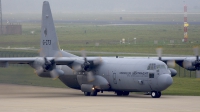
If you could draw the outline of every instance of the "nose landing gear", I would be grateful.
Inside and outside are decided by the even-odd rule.
[[[151,94],[152,98],[160,98],[162,94],[161,93],[160,91],[152,91]]]

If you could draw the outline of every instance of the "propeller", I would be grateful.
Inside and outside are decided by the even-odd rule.
[[[161,47],[156,49],[157,55],[159,60],[162,60],[162,55],[163,49]],[[176,64],[174,60],[169,60],[165,63],[169,66],[168,67],[174,68]]]
[[[183,63],[183,67],[187,69],[191,67],[192,66],[192,62],[188,60],[184,60]]]
[[[156,50],[158,58],[159,60],[163,59],[161,58],[162,56],[162,48],[157,48]]]
[[[86,72],[88,82],[91,82],[95,80],[93,73],[91,70],[90,65],[91,65],[90,62],[88,62],[86,55],[86,54],[85,50],[82,50],[81,53],[84,59],[84,62],[82,66],[83,71]]]
[[[88,61],[87,57],[86,52],[87,51],[83,50],[82,49],[81,54],[83,58],[83,59],[78,60],[74,61],[74,63],[72,65],[72,69],[76,72],[82,72],[86,75],[88,83],[89,82],[91,82],[95,80],[94,74],[92,70],[95,65],[99,65],[102,61],[102,60],[101,58],[97,58],[92,61]]]
[[[167,61],[167,63],[168,67],[173,68],[174,68],[176,64],[174,60],[171,60]]]
[[[39,75],[45,72],[49,72],[52,78],[55,79],[59,77],[60,75],[64,75],[64,72],[56,66],[55,60],[60,57],[62,56],[57,54],[60,54],[57,52],[53,59],[49,59],[51,60],[47,59],[47,58],[46,56],[39,58],[36,60],[35,60],[34,64],[35,62],[35,66],[34,66],[36,70],[36,73]]]
[[[195,57],[196,57],[195,60],[190,59],[192,60],[188,59],[189,60],[185,59],[183,62],[183,67],[187,69],[196,70],[196,75],[199,76],[200,76],[200,67],[199,52],[199,48],[198,47],[194,47],[193,49]]]
[[[90,67],[90,64],[87,59],[85,50],[82,50],[81,52],[83,59],[84,57],[84,62],[82,66],[84,72],[85,71],[89,71]]]

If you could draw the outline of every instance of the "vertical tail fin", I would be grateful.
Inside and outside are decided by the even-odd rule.
[[[40,48],[40,56],[47,57],[51,57],[55,56],[55,54],[59,51],[60,51],[59,45],[56,33],[54,24],[52,15],[50,7],[49,2],[45,1],[43,2],[42,19],[41,33]]]

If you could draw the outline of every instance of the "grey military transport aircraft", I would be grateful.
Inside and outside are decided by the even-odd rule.
[[[49,2],[45,1],[43,2],[42,21],[41,31],[40,50],[40,57],[28,57],[0,58],[0,67],[7,67],[11,64],[27,64],[34,68],[36,73],[41,77],[53,78],[57,78],[61,81],[67,86],[71,88],[81,90],[85,96],[96,96],[98,92],[109,91],[113,91],[119,96],[128,96],[130,92],[151,92],[152,98],[161,98],[161,92],[169,87],[173,82],[171,71],[164,62],[156,59],[131,59],[112,57],[86,57],[86,54],[83,50],[82,53],[83,57],[79,57],[64,51],[60,50],[52,15],[50,7]]]

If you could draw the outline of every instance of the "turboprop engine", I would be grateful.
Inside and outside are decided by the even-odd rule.
[[[54,58],[50,59],[48,59],[45,57],[43,58],[37,58],[31,65],[35,70],[35,72],[38,76],[43,77],[49,77],[56,78],[60,76],[60,75],[64,75],[64,72],[57,66],[56,65],[55,60]]]

